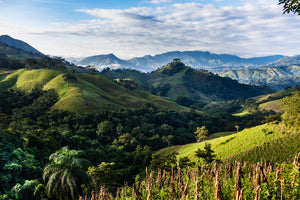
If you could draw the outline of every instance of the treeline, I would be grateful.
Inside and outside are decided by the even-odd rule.
[[[66,69],[67,66],[71,66],[73,65],[60,57],[54,57],[38,55],[32,53],[32,55],[28,57],[22,58],[22,56],[18,57],[12,57],[0,52],[0,68],[10,69],[14,70],[17,69],[25,68],[30,70],[36,68],[53,68]]]

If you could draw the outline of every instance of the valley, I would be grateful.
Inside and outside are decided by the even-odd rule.
[[[86,59],[84,65],[95,65],[86,67],[78,66],[58,57],[45,56],[26,43],[7,36],[0,36],[0,195],[0,199],[94,199],[95,195],[100,199],[253,199],[260,195],[260,199],[297,199],[300,195],[299,170],[300,108],[299,65],[297,57],[289,58],[277,56],[244,59],[228,54],[221,55],[198,51],[194,52],[174,52],[123,61],[112,54]],[[99,72],[96,64],[100,61],[105,68]],[[128,69],[130,63],[140,63],[134,65],[139,67]],[[153,63],[150,68],[146,63]]]

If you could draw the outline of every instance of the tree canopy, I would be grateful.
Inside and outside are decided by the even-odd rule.
[[[282,4],[283,4],[283,11],[284,15],[286,13],[291,13],[289,12],[300,15],[300,5],[299,0],[279,0],[279,5]]]
[[[44,170],[43,179],[47,182],[46,187],[47,192],[50,197],[54,196],[58,199],[76,199],[81,192],[82,191],[81,186],[83,184],[89,184],[89,179],[86,173],[87,168],[90,164],[88,160],[80,158],[82,151],[73,150],[69,150],[68,147],[63,147],[62,149],[50,155],[49,159],[50,163],[46,166]]]

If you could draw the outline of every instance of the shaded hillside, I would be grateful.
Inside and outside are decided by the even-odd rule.
[[[278,90],[281,90],[289,86],[291,87],[295,87],[295,86],[300,84],[300,66],[298,65],[292,65],[288,66],[276,66],[253,69],[232,70],[224,72],[221,72],[220,75],[224,77],[229,77],[233,79],[237,80],[241,83],[251,84],[256,85],[265,85]]]
[[[5,44],[11,47],[13,47],[17,49],[20,49],[26,52],[29,52],[35,54],[43,55],[43,54],[25,42],[24,42],[20,40],[15,39],[7,35],[4,35],[0,36],[0,43]]]
[[[197,70],[187,66],[177,58],[172,62],[162,68],[147,74],[139,73],[133,70],[104,70],[102,73],[112,78],[131,78],[140,84],[147,85],[155,93],[161,96],[169,97],[175,100],[179,97],[186,97],[195,102],[215,100],[228,100],[235,99],[240,97],[245,98],[256,96],[272,92],[271,88],[252,86],[238,83],[238,82],[229,78],[224,78],[203,70]]]
[[[111,109],[116,110],[124,108],[138,108],[147,103],[151,103],[160,108],[180,110],[182,108],[175,103],[145,92],[139,91],[132,91],[125,88],[113,81],[100,74],[95,75],[89,74],[74,74],[65,70],[47,69],[26,70],[22,69],[8,75],[6,74],[1,75],[0,80],[0,92],[11,88],[17,90],[28,92],[36,88],[45,90],[54,89],[58,92],[59,98],[58,102],[52,108],[64,110],[83,112],[89,111],[90,112]],[[70,80],[66,80],[66,74],[69,79]]]
[[[0,58],[7,58],[20,59],[18,60],[23,59],[29,57],[36,58],[40,58],[43,56],[40,54],[38,54],[30,52],[25,51],[21,49],[18,49],[14,47],[9,46],[0,42]]]
[[[124,79],[128,78],[133,80],[140,86],[144,87],[148,85],[147,80],[147,74],[136,70],[130,69],[121,69],[111,70],[110,68],[106,68],[102,70],[101,73],[102,74],[112,79],[118,79],[116,78]]]

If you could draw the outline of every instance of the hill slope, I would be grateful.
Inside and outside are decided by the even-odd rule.
[[[53,108],[77,112],[91,112],[112,109],[114,110],[130,108],[138,108],[147,103],[151,103],[160,108],[180,110],[183,109],[174,102],[168,101],[160,97],[141,91],[132,91],[125,88],[113,81],[100,74],[95,75],[87,74],[70,74],[78,80],[73,82],[68,86],[68,82],[64,80],[64,75],[71,72],[52,69],[42,69],[28,70],[22,69],[10,74],[4,74],[0,76],[0,92],[10,88],[26,92],[30,91],[35,88],[39,88],[44,90],[55,89],[59,95],[59,101],[55,104]]]
[[[5,44],[11,47],[13,47],[17,49],[22,49],[23,51],[30,52],[36,54],[43,55],[43,54],[28,44],[20,40],[15,39],[7,35],[3,35],[1,36],[0,37],[0,43]]]
[[[217,156],[217,159],[224,159],[231,156],[235,155],[235,159],[240,153],[242,156],[252,151],[256,148],[264,148],[265,143],[270,142],[274,139],[283,140],[293,138],[299,138],[299,133],[290,135],[283,134],[279,127],[274,125],[274,134],[272,134],[273,126],[266,124],[255,127],[243,130],[243,131],[222,137],[220,137],[205,141],[206,142],[195,143],[179,146],[175,146],[163,149],[157,152],[157,154],[168,154],[174,152],[178,152],[178,158],[183,157],[188,157],[192,160],[196,162],[197,158],[194,153],[198,148],[203,149],[206,143],[210,143]],[[290,152],[292,156],[291,159],[300,150],[299,145],[296,141],[296,143],[290,143],[291,149],[294,149],[294,152]],[[260,161],[259,156],[255,157],[254,155],[252,156],[256,159],[254,162]],[[265,129],[267,134],[263,133]],[[271,157],[266,157],[267,159],[271,159]],[[265,154],[262,151],[261,154]]]

